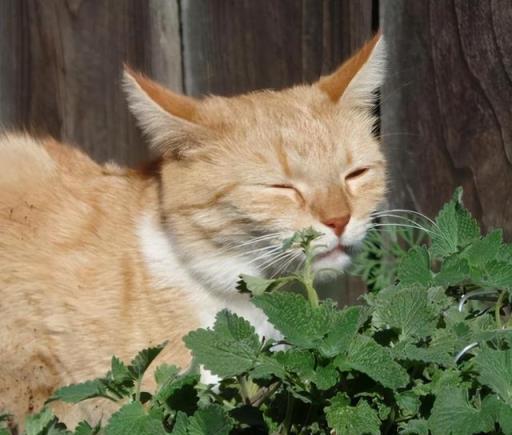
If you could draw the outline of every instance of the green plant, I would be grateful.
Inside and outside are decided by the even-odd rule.
[[[333,431],[338,434],[466,434],[481,433],[512,434],[512,341],[510,307],[510,292],[512,288],[512,245],[503,243],[500,230],[482,236],[476,222],[462,205],[461,191],[457,190],[452,200],[446,204],[428,230],[429,246],[419,244],[415,237],[406,253],[402,251],[387,285],[366,296],[366,305],[338,309],[332,300],[318,301],[311,264],[314,252],[310,242],[317,236],[313,230],[302,231],[286,242],[285,248],[303,249],[306,259],[304,269],[290,276],[267,280],[246,276],[241,287],[253,293],[252,302],[264,311],[283,339],[277,342],[257,336],[254,329],[246,320],[226,310],[219,312],[214,327],[190,332],[184,339],[195,360],[222,379],[217,387],[202,385],[195,371],[181,372],[177,367],[164,364],[155,370],[156,390],[151,394],[140,389],[142,376],[163,346],[143,350],[128,366],[113,356],[110,372],[103,378],[58,389],[51,399],[74,403],[93,397],[105,397],[119,404],[119,409],[103,427],[92,427],[84,421],[75,429],[74,434],[223,434],[234,433],[327,434]],[[26,421],[28,435],[71,433],[46,408]],[[284,291],[283,286],[296,281],[304,288],[304,295]],[[375,266],[375,252],[366,251],[368,260]]]

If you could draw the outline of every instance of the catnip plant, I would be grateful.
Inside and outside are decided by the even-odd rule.
[[[153,392],[142,391],[141,384],[144,373],[166,344],[143,350],[128,364],[113,356],[110,371],[102,378],[60,388],[47,400],[74,403],[99,397],[115,402],[119,408],[109,420],[93,426],[84,420],[75,428],[66,428],[53,414],[48,406],[25,421],[26,435],[91,434],[191,435],[216,434],[407,434],[460,435],[481,433],[512,434],[512,321],[510,306],[512,285],[512,245],[503,242],[500,229],[482,235],[478,224],[462,204],[462,192],[459,188],[433,221],[414,224],[414,215],[408,217],[410,225],[371,232],[356,262],[355,272],[366,280],[371,290],[364,298],[364,304],[340,308],[332,300],[320,300],[316,291],[312,260],[315,253],[311,243],[318,235],[311,228],[297,233],[283,244],[283,249],[301,249],[306,257],[303,267],[295,273],[271,280],[242,275],[239,290],[251,292],[251,302],[261,309],[284,338],[277,342],[257,335],[253,326],[237,314],[224,310],[218,313],[213,327],[194,330],[183,338],[194,358],[194,364],[186,372],[173,365],[162,364],[153,371],[157,387]],[[201,384],[198,369],[201,365],[222,379],[217,386]],[[8,434],[9,415],[0,416],[0,435]],[[302,289],[302,293],[288,291],[289,283]]]

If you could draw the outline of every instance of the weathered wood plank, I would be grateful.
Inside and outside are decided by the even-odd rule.
[[[324,73],[329,72],[372,34],[372,0],[365,0],[356,2],[333,0],[279,0],[181,0],[181,11],[183,34],[185,87],[189,94],[196,95],[211,93],[229,95],[261,88],[281,88],[301,82],[314,80]]]
[[[508,238],[512,236],[512,113],[512,2],[505,0],[475,2],[464,0],[429,1],[421,0],[397,0],[383,3],[384,32],[389,45],[389,65],[390,75],[382,94],[382,134],[390,156],[392,180],[391,205],[417,209],[432,216],[450,196],[456,186],[463,185],[465,192],[465,203],[486,228],[503,227]]]
[[[8,128],[24,128],[39,134],[47,134],[82,147],[100,161],[113,159],[122,163],[135,163],[145,156],[146,150],[127,108],[120,84],[122,66],[125,62],[150,74],[175,88],[181,88],[181,56],[179,42],[179,27],[176,1],[154,0],[143,2],[135,0],[116,1],[86,0],[4,0],[1,2],[0,29],[2,54],[1,67],[1,103],[0,122]]]

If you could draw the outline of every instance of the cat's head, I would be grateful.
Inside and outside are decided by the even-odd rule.
[[[181,258],[195,276],[213,288],[230,289],[239,273],[271,275],[296,266],[301,259],[301,253],[285,253],[280,252],[281,241],[302,228],[312,227],[324,235],[314,243],[319,246],[315,266],[342,269],[349,264],[349,252],[364,239],[372,213],[383,199],[386,190],[385,161],[373,132],[375,120],[373,107],[375,92],[382,82],[384,63],[384,42],[375,37],[332,74],[311,85],[301,85],[279,91],[266,90],[229,98],[212,96],[199,100],[173,93],[139,74],[126,71],[125,85],[131,110],[150,140],[153,152],[160,157],[161,202],[164,221]]]

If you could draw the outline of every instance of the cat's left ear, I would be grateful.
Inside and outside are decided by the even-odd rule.
[[[199,103],[196,99],[170,91],[157,83],[125,66],[123,81],[123,86],[126,93],[129,106],[139,125],[150,141],[151,152],[158,155],[178,158],[182,158],[186,156],[199,146],[202,140],[207,134],[207,129],[196,122],[196,114]]]
[[[365,107],[372,105],[374,101],[374,93],[376,89],[380,87],[384,79],[385,67],[385,44],[380,31],[370,40],[355,54],[341,65],[336,71],[329,75],[321,78],[316,84],[322,91],[326,92],[333,102],[346,102],[351,105]]]

